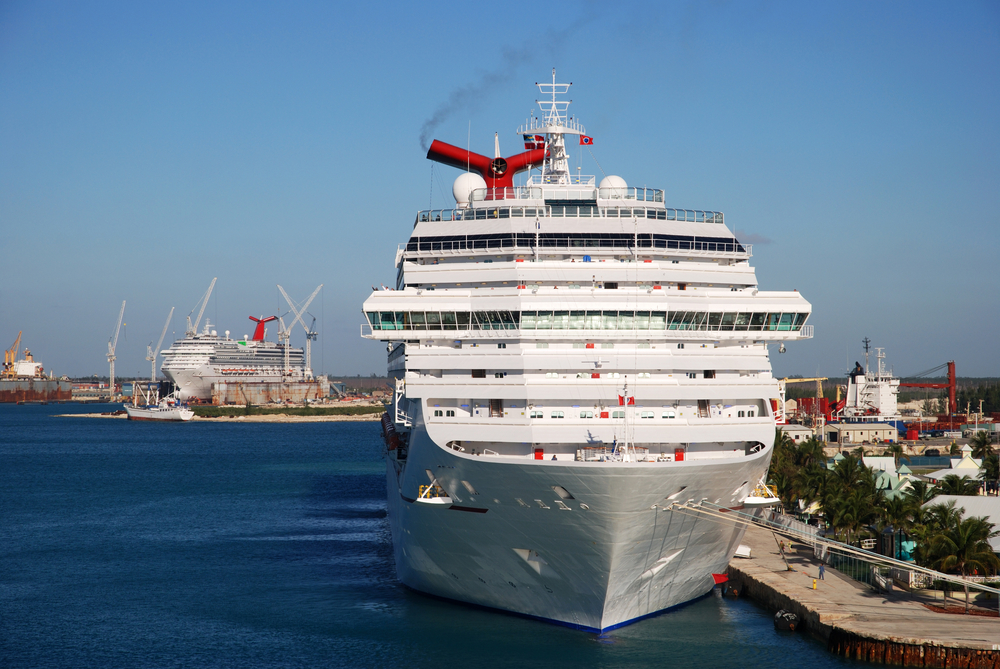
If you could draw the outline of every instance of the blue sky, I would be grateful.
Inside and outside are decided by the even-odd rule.
[[[117,374],[149,373],[145,346],[157,338],[170,307],[177,307],[170,331],[181,335],[185,316],[216,275],[220,279],[206,315],[236,335],[252,332],[247,316],[286,312],[275,283],[301,301],[321,282],[326,287],[310,309],[321,325],[314,366],[330,374],[383,373],[384,345],[359,339],[360,306],[373,284],[394,282],[394,249],[409,236],[417,209],[450,207],[454,169],[427,162],[420,134],[458,144],[489,154],[496,131],[505,155],[518,149],[517,127],[533,109],[539,82],[556,66],[560,81],[573,81],[571,109],[595,139],[593,154],[607,173],[666,191],[668,206],[723,211],[739,237],[754,241],[754,262],[762,289],[797,289],[813,303],[816,337],[773,356],[776,374],[841,376],[859,356],[862,337],[884,347],[897,374],[911,374],[955,358],[960,376],[1000,375],[1000,263],[1000,5],[994,2],[713,2],[565,4],[561,11],[505,10],[479,3],[38,3],[0,2],[0,346],[7,348],[19,332],[40,361],[60,375],[107,374],[106,349],[122,299],[129,301],[117,361]],[[583,154],[583,173],[600,173],[589,155]]]

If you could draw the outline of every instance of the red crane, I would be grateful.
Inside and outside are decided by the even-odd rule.
[[[899,383],[900,387],[939,389],[948,389],[948,415],[952,416],[958,413],[956,398],[956,384],[955,361],[950,361],[914,376],[918,377],[927,376],[944,368],[947,367],[948,383]]]

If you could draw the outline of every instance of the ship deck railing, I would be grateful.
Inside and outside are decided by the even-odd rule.
[[[512,338],[528,338],[532,340],[554,339],[559,340],[576,339],[600,340],[609,338],[627,340],[636,338],[647,340],[653,337],[673,340],[677,338],[708,341],[722,339],[785,340],[813,338],[813,325],[804,325],[799,329],[790,328],[774,330],[666,329],[640,329],[636,328],[608,330],[582,329],[528,329],[515,326],[504,328],[463,328],[459,329],[437,328],[383,328],[375,329],[368,323],[361,323],[359,336],[370,339],[389,339],[400,340],[421,337],[432,337],[453,339]]]
[[[481,253],[492,256],[497,250],[521,255],[548,254],[584,254],[580,262],[601,262],[590,257],[600,252],[625,253],[635,255],[669,251],[688,257],[723,258],[734,258],[747,261],[752,255],[752,245],[735,243],[639,239],[637,244],[621,244],[618,240],[596,237],[568,240],[542,240],[536,245],[533,240],[479,240],[467,239],[409,242],[398,246],[402,251],[406,260],[425,258],[437,259],[447,256],[466,256],[470,253]],[[621,262],[640,262],[646,259],[620,259]],[[554,262],[550,259],[541,259],[537,262]],[[531,258],[524,258],[524,262],[536,262]]]
[[[588,218],[629,218],[704,223],[724,224],[724,214],[720,212],[656,207],[628,206],[599,206],[595,204],[562,204],[511,206],[484,206],[461,209],[422,210],[417,213],[416,222],[464,221],[521,218],[561,217]]]
[[[595,184],[596,178],[590,175],[571,176],[568,183],[559,183],[554,180],[548,180],[538,175],[533,175],[525,186],[494,188],[481,188],[472,190],[470,200],[474,202],[489,202],[511,200],[536,200],[579,201],[613,200],[662,203],[664,199],[664,190],[658,189],[636,187],[596,188]]]

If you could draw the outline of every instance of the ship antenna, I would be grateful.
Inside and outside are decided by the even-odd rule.
[[[556,71],[553,67],[551,83],[536,83],[542,98],[535,101],[541,112],[540,117],[531,116],[527,122],[518,129],[518,134],[546,134],[546,155],[542,165],[541,183],[549,184],[570,184],[572,180],[564,135],[585,135],[585,129],[576,118],[568,119],[567,110],[572,101],[558,98],[567,93],[573,83],[557,83],[556,78]]]

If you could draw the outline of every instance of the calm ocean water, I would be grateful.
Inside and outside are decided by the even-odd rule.
[[[94,410],[72,405],[24,406],[0,405],[0,667],[415,667],[419,666],[674,667],[830,667],[850,664],[828,654],[822,644],[802,635],[774,632],[770,614],[750,602],[710,596],[680,610],[617,630],[605,637],[426,597],[396,583],[385,511],[385,486],[377,423],[162,425],[103,419],[57,418],[52,414]]]

